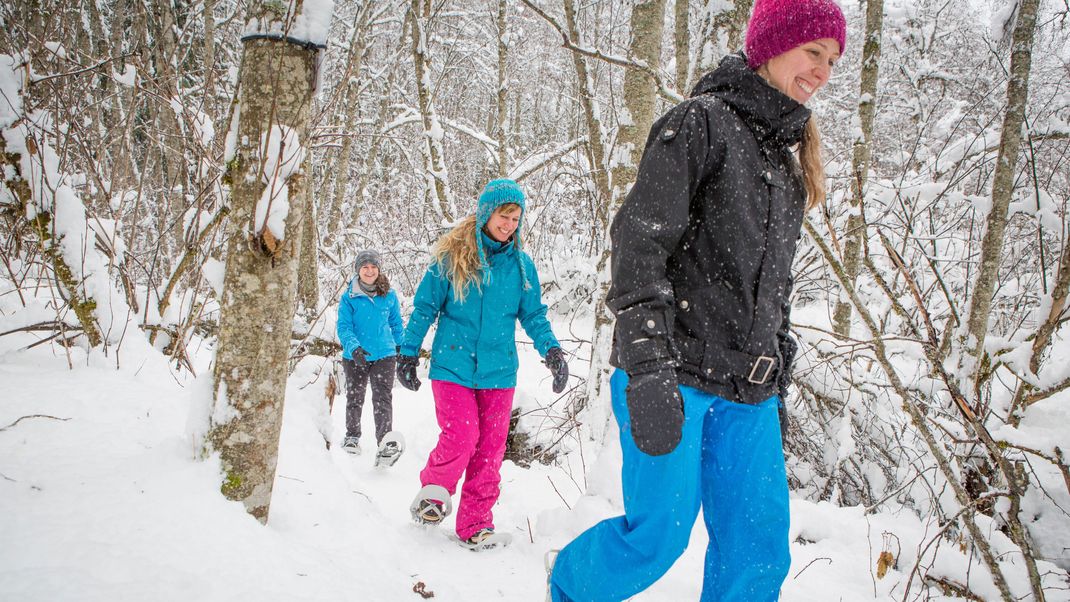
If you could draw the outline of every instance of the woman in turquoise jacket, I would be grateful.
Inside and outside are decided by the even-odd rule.
[[[416,522],[436,525],[451,512],[451,497],[463,472],[464,477],[455,531],[463,545],[478,550],[508,543],[508,534],[494,534],[492,507],[499,496],[500,468],[504,454],[518,366],[515,333],[518,320],[553,374],[553,392],[563,391],[569,373],[563,353],[546,317],[547,308],[542,302],[538,275],[532,259],[520,249],[520,226],[526,199],[515,181],[504,179],[489,182],[479,198],[477,212],[438,240],[432,250],[434,260],[417,289],[413,309],[402,341],[397,375],[402,385],[414,391],[421,386],[415,370],[420,346],[432,323],[439,322],[432,346],[430,375],[441,435],[420,476],[422,487],[410,509]]]
[[[342,446],[348,453],[360,453],[361,415],[367,385],[371,382],[376,441],[379,448],[375,464],[393,465],[402,451],[398,436],[390,434],[392,427],[392,387],[396,364],[396,350],[401,341],[403,328],[398,299],[385,275],[380,271],[381,257],[375,250],[365,250],[358,254],[355,261],[356,275],[340,298],[337,323],[337,336],[343,348],[343,367],[345,372],[347,400],[346,411],[346,435]]]

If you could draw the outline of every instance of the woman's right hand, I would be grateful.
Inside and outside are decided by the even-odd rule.
[[[418,356],[399,355],[397,359],[397,367],[396,372],[398,380],[402,386],[411,391],[416,391],[421,387],[421,382],[417,376]]]
[[[367,352],[363,348],[358,346],[352,353],[352,359],[358,368],[363,370],[368,368],[369,364],[367,360]]]
[[[670,453],[676,448],[681,439],[684,419],[683,402],[675,370],[670,368],[630,376],[625,394],[633,440],[640,451],[653,457]]]

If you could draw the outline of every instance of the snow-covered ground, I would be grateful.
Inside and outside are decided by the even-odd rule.
[[[265,527],[219,494],[218,462],[196,459],[190,416],[197,381],[174,373],[155,352],[104,355],[46,345],[24,350],[30,335],[0,336],[0,601],[250,600],[381,601],[422,600],[412,589],[421,582],[437,601],[542,600],[545,595],[543,556],[601,518],[619,513],[619,446],[611,442],[596,459],[594,442],[553,466],[521,467],[505,462],[500,503],[495,509],[497,528],[514,533],[512,547],[476,554],[451,542],[452,516],[438,529],[419,527],[410,522],[408,506],[419,485],[417,475],[438,435],[429,385],[414,393],[395,388],[395,426],[407,439],[407,453],[390,470],[372,468],[374,451],[368,441],[359,457],[325,447],[322,431],[338,442],[344,428],[344,397],[339,394],[329,417],[323,392],[330,361],[306,357],[290,379],[270,521]],[[864,515],[863,510],[792,500],[793,563],[781,597],[788,602],[917,599],[903,591],[922,544],[940,527],[922,524],[911,513]],[[674,602],[699,599],[706,534],[698,521],[689,550],[660,582],[634,600]],[[529,346],[522,346],[519,392],[527,405],[552,402],[547,372]],[[941,556],[934,573],[981,581],[975,591],[991,591],[982,567],[956,566],[954,554]],[[899,560],[883,579],[876,576],[878,556],[887,546]],[[206,375],[210,350],[199,350],[197,370]],[[1049,600],[1070,600],[1066,589],[1053,592]],[[370,403],[365,412],[365,433],[372,433]],[[1025,583],[1016,582],[1013,589],[1026,593]],[[589,494],[583,493],[585,464]]]

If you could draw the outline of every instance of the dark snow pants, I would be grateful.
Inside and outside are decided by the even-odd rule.
[[[789,570],[789,497],[780,437],[777,396],[755,405],[734,402],[682,385],[685,416],[682,439],[675,450],[663,456],[650,456],[639,451],[632,438],[625,395],[628,376],[618,369],[611,379],[613,409],[619,427],[623,458],[622,479],[625,515],[603,520],[579,536],[559,553],[553,566],[551,591],[554,602],[618,602],[641,592],[663,575],[687,547],[694,523],[701,507],[709,538],[700,601],[705,602],[773,602],[778,600],[780,587]]]
[[[359,364],[353,360],[343,359],[343,367],[345,372],[347,401],[346,408],[346,436],[361,437],[361,415],[367,388],[370,380],[371,385],[376,439],[377,445],[392,428],[392,388],[396,367],[396,356],[389,356],[373,362]]]

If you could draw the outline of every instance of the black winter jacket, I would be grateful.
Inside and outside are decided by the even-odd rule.
[[[790,270],[802,224],[805,200],[800,168],[790,149],[799,142],[810,111],[775,88],[746,66],[745,58],[738,54],[725,57],[716,70],[703,77],[689,98],[653,124],[634,185],[612,223],[612,284],[607,302],[617,317],[611,363],[633,375],[671,367],[676,368],[680,383],[735,401],[758,403],[786,388],[795,346],[788,333],[788,298],[792,283]]]

